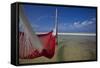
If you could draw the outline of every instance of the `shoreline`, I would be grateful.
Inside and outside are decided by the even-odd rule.
[[[59,35],[71,35],[84,36],[96,36],[96,33],[56,33]],[[45,34],[49,32],[47,32],[36,32],[36,34]]]

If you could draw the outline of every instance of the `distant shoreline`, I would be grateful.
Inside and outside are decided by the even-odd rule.
[[[84,36],[96,36],[96,34],[94,33],[58,33],[58,35],[73,35]]]
[[[58,33],[58,35],[71,35],[84,36],[96,36],[96,33]],[[45,34],[49,32],[47,32],[38,32],[35,34]]]

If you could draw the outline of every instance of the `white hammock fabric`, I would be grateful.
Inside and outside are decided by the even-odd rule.
[[[22,41],[18,41],[22,44],[24,43],[24,45],[21,45],[19,48],[20,51],[19,52],[20,57],[22,54],[22,56],[26,56],[30,54],[32,54],[30,53],[34,51],[34,49],[40,50],[38,51],[41,52],[43,48],[42,44],[39,39],[36,35],[34,31],[32,29],[31,24],[30,26],[29,22],[24,14],[23,10],[22,5],[20,5],[19,10],[19,19],[20,19],[23,21],[19,23],[23,24],[22,25],[24,33],[24,37],[25,41],[21,42]],[[21,36],[19,39],[21,40]],[[23,37],[23,36],[22,35],[22,37]],[[33,43],[33,41],[34,41],[34,42]],[[23,49],[24,49],[24,50],[23,51]]]

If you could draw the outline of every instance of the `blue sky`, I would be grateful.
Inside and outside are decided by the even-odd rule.
[[[36,32],[48,32],[50,31],[54,28],[55,18],[56,7],[58,11],[58,32],[65,32],[65,33],[69,32],[73,33],[71,32],[80,33],[95,33],[96,31],[96,9],[94,8],[87,8],[71,7],[65,7],[53,6],[55,7],[49,6],[45,6],[29,5],[23,5],[23,9],[25,14],[33,28]]]

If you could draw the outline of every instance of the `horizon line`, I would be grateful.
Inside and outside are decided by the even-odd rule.
[[[74,35],[87,36],[96,36],[96,33],[56,33],[59,35]],[[36,32],[36,34],[45,34],[49,32],[47,32]]]

